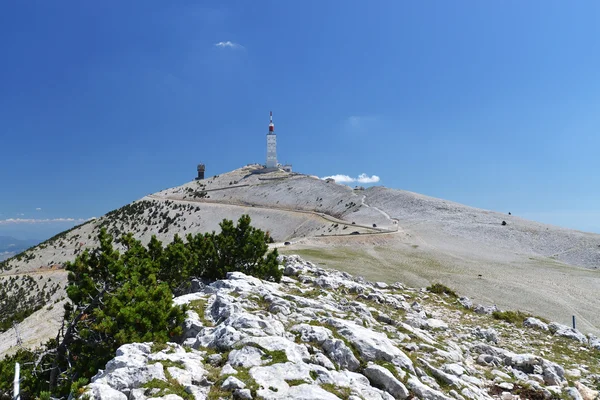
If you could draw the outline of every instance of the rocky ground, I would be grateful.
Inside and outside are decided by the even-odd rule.
[[[188,305],[184,336],[179,342],[160,346],[152,343],[136,343],[122,346],[115,357],[94,378],[85,391],[91,398],[133,400],[156,398],[172,400],[237,398],[242,399],[452,399],[596,399],[600,385],[600,341],[595,337],[556,323],[547,323],[532,317],[526,319],[515,313],[499,312],[495,306],[473,305],[469,299],[456,297],[448,290],[411,289],[399,283],[370,282],[343,272],[322,269],[295,256],[282,257],[285,275],[280,284],[262,281],[239,273],[229,273],[228,278],[206,285],[194,281],[192,293],[175,299],[176,303]]]

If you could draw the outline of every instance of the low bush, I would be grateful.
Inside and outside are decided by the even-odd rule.
[[[513,324],[518,324],[522,323],[525,319],[529,317],[529,315],[519,311],[494,311],[492,314],[493,318],[497,320],[501,320]]]
[[[426,288],[429,292],[441,295],[445,294],[451,297],[457,298],[458,296],[453,290],[446,286],[440,283],[436,283]]]

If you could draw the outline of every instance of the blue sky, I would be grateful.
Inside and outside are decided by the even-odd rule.
[[[600,54],[598,50],[600,3],[593,1],[411,2],[391,1],[208,1],[6,2],[0,15],[0,233],[41,239],[75,223],[51,221],[61,218],[79,220],[100,215],[148,194],[192,180],[197,162],[205,162],[210,176],[254,162],[264,162],[269,109],[274,111],[280,161],[292,163],[298,172],[324,176],[339,174],[355,177],[362,173],[379,176],[381,184],[582,230],[600,232],[598,107],[600,103]]]

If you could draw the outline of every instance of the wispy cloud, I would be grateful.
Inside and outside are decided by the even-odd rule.
[[[243,49],[243,46],[237,43],[229,41],[222,41],[215,44],[216,47],[224,48],[239,49]]]
[[[380,177],[376,175],[369,176],[363,173],[354,178],[347,175],[339,174],[320,178],[324,180],[330,178],[335,180],[335,182],[340,183],[355,183],[353,182],[362,183],[376,183],[380,181]]]
[[[39,207],[38,207],[34,210],[39,211],[43,210]]]
[[[0,220],[0,225],[19,224],[35,224],[56,223],[73,222],[77,223],[81,223],[95,218],[86,219],[78,218],[63,218],[41,219],[34,219],[26,218],[28,219],[20,218],[10,218],[6,219]]]

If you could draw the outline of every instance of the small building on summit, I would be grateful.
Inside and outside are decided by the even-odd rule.
[[[205,165],[203,164],[198,164],[197,169],[197,178],[196,176],[195,180],[203,180],[205,177]]]

